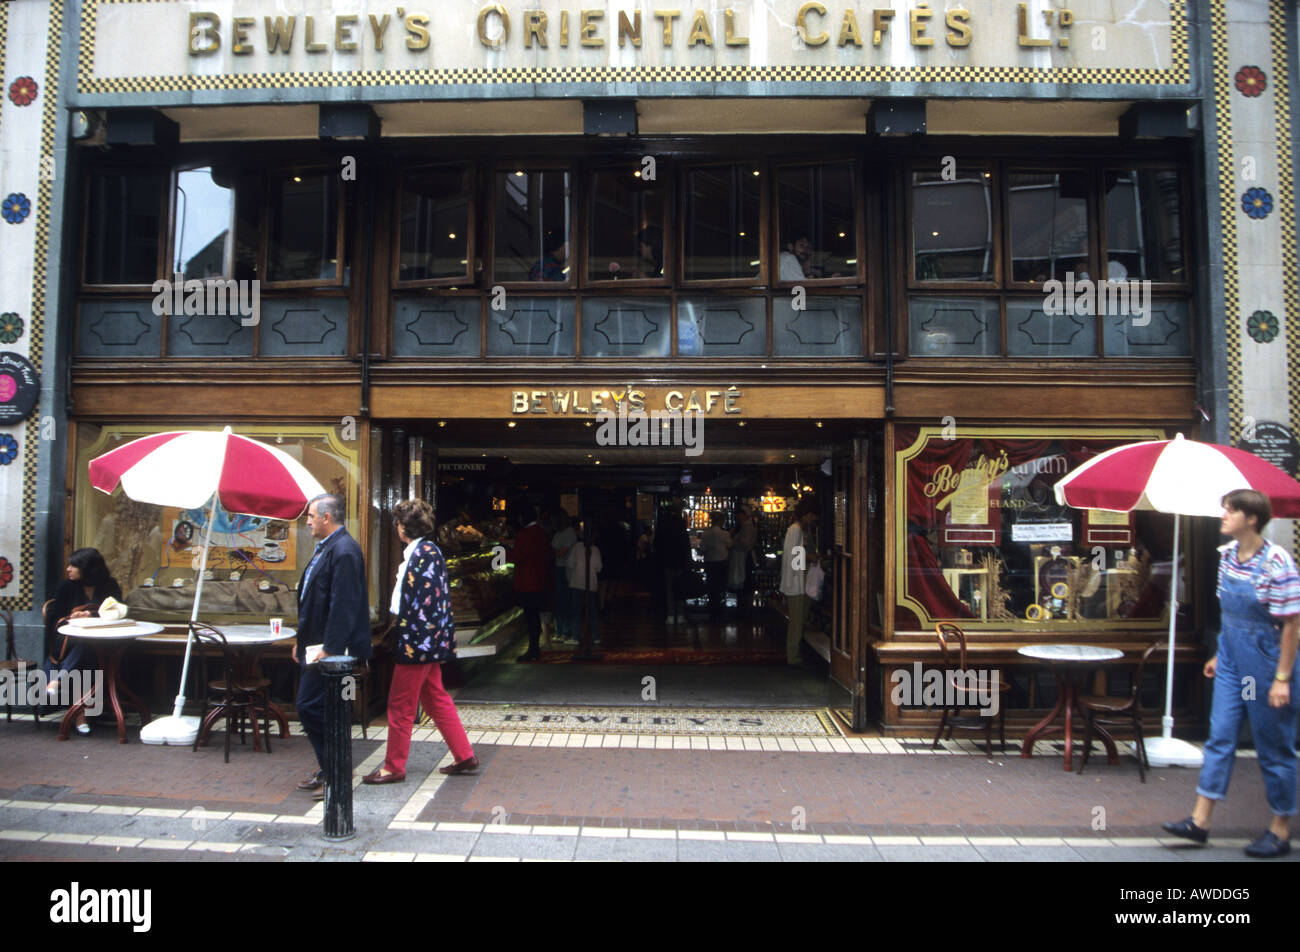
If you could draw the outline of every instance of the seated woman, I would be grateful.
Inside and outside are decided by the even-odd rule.
[[[59,586],[45,615],[46,660],[43,667],[48,680],[48,694],[57,695],[59,679],[67,672],[84,668],[94,662],[86,645],[58,634],[56,630],[70,618],[97,616],[100,604],[109,596],[120,601],[123,596],[119,585],[111,576],[103,556],[96,548],[81,548],[72,554],[65,569],[66,578]],[[83,713],[78,718],[77,729],[82,735],[91,731]]]

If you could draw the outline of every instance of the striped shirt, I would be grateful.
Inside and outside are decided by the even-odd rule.
[[[1254,586],[1260,604],[1266,607],[1272,617],[1281,619],[1300,614],[1300,576],[1291,555],[1283,548],[1267,540],[1255,554],[1244,563],[1239,562],[1236,554],[1238,544],[1235,540],[1219,548],[1221,555],[1218,576],[1217,593],[1221,598],[1225,580],[1229,577],[1239,581],[1246,581]]]

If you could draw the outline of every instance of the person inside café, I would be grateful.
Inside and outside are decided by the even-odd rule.
[[[559,229],[548,229],[545,233],[542,246],[545,254],[531,266],[528,280],[533,282],[548,281],[562,282],[567,280],[568,256],[568,240],[564,231]]]
[[[65,576],[44,612],[45,632],[45,660],[43,667],[47,681],[47,691],[50,698],[57,697],[60,679],[70,672],[94,665],[93,654],[85,643],[58,634],[58,629],[70,618],[96,617],[101,602],[110,597],[120,601],[123,596],[119,584],[112,577],[101,553],[96,548],[82,548],[73,552],[65,568]],[[79,712],[76,730],[83,735],[91,733],[83,711]]]
[[[780,281],[799,281],[814,277],[811,266],[812,262],[812,245],[807,232],[802,230],[794,230],[787,235],[778,261]]]
[[[1297,648],[1300,643],[1300,576],[1290,553],[1260,535],[1272,516],[1271,502],[1265,494],[1243,488],[1224,495],[1220,531],[1232,540],[1220,548],[1217,592],[1221,608],[1221,628],[1216,654],[1204,666],[1203,675],[1214,680],[1209,731],[1192,816],[1162,825],[1165,832],[1201,845],[1207,843],[1215,804],[1226,797],[1236,756],[1237,741],[1243,717],[1249,720],[1272,819],[1264,833],[1244,848],[1248,857],[1273,858],[1290,854],[1290,819],[1297,811],[1297,762],[1295,747],[1299,706],[1294,684],[1298,672]]]

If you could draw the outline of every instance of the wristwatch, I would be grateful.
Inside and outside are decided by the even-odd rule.
[[[1290,675],[1284,675],[1279,673],[1275,673],[1275,681],[1284,683],[1288,683],[1291,679]]]

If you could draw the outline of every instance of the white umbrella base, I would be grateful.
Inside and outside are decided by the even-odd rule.
[[[200,718],[169,715],[155,719],[141,728],[140,738],[143,744],[156,745],[188,746],[194,744],[200,725]]]
[[[1203,763],[1203,753],[1194,746],[1182,740],[1160,736],[1147,739],[1144,742],[1150,767],[1185,767],[1200,768]]]

